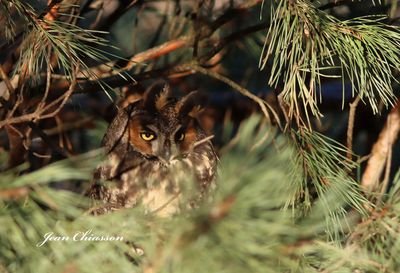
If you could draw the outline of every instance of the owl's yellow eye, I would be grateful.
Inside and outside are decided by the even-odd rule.
[[[178,140],[176,141],[183,141],[185,137],[185,134],[183,133],[179,133],[176,139]]]
[[[151,140],[155,139],[155,134],[151,133],[141,133],[140,136],[143,140],[147,141],[151,141]]]

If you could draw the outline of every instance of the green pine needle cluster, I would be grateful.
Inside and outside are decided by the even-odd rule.
[[[11,0],[8,4],[3,3],[0,5],[3,13],[6,19],[5,31],[6,37],[12,40],[17,38],[22,35],[24,39],[20,49],[21,53],[18,61],[14,69],[15,73],[34,81],[43,77],[42,71],[46,69],[56,74],[60,74],[70,80],[79,68],[80,76],[94,80],[100,80],[94,69],[88,66],[89,63],[100,64],[111,64],[111,57],[119,59],[119,57],[106,51],[112,47],[107,39],[103,38],[108,32],[84,29],[76,25],[76,21],[80,18],[73,14],[59,14],[66,17],[64,21],[47,19],[30,5],[24,1],[16,0]],[[79,7],[61,3],[58,10],[78,8]],[[102,89],[107,93],[111,88],[101,81],[99,83]],[[16,20],[18,23],[18,33],[16,30]],[[123,74],[118,73],[121,77],[126,78]],[[15,8],[11,13],[10,6]],[[111,65],[109,67],[110,71],[114,69]],[[53,55],[53,59],[49,58]]]
[[[186,272],[262,272],[281,273],[294,272],[400,272],[400,263],[397,257],[400,253],[400,173],[395,178],[389,191],[370,201],[351,174],[358,165],[344,155],[349,152],[344,146],[301,125],[311,124],[309,112],[315,116],[322,116],[317,106],[321,100],[321,80],[327,77],[341,77],[343,85],[349,80],[353,91],[370,104],[374,112],[378,112],[378,104],[391,105],[394,98],[392,85],[396,80],[391,71],[400,68],[398,52],[400,36],[398,28],[386,25],[381,17],[365,17],[341,21],[315,7],[315,1],[297,0],[293,1],[278,1],[272,10],[271,22],[260,61],[261,69],[271,65],[269,84],[274,87],[283,82],[282,97],[289,106],[288,116],[300,120],[304,109],[307,121],[286,134],[278,132],[255,115],[241,125],[235,141],[221,158],[216,190],[195,209],[184,209],[180,214],[167,218],[145,213],[141,206],[98,216],[92,215],[93,203],[84,196],[83,192],[90,184],[94,170],[103,159],[102,152],[95,151],[54,163],[32,172],[26,164],[0,173],[0,273],[29,272],[169,272],[173,273]],[[4,36],[10,41],[23,36],[24,41],[20,49],[20,59],[13,69],[15,73],[28,79],[44,78],[43,72],[67,78],[82,77],[97,80],[95,69],[89,68],[88,60],[109,65],[108,53],[103,50],[109,43],[99,36],[105,33],[82,29],[75,25],[76,16],[65,14],[63,20],[48,20],[23,0],[0,0],[0,10],[4,16]],[[72,237],[75,233],[89,231],[98,236],[120,237],[124,240],[98,241],[73,241]],[[40,244],[44,235],[49,233],[71,239]],[[192,198],[193,188],[185,179],[182,194]],[[79,193],[64,189],[73,186],[83,191]],[[0,165],[8,159],[4,152],[0,157]],[[50,75],[46,89],[50,86]]]
[[[351,83],[353,96],[357,93],[363,101],[368,101],[374,113],[378,113],[378,106],[380,101],[387,106],[392,105],[395,99],[392,85],[396,80],[392,72],[400,67],[400,58],[398,51],[400,44],[400,35],[399,28],[385,24],[382,16],[375,17],[371,16],[351,19],[342,21],[320,10],[312,2],[306,0],[278,1],[278,4],[271,9],[271,21],[260,62],[262,70],[271,64],[269,84],[275,88],[281,82],[285,83],[281,94],[290,107],[289,116],[300,116],[299,104],[304,108],[308,123],[310,123],[309,113],[315,116],[322,116],[317,105],[322,101],[321,90],[321,79],[329,77],[341,77],[343,84],[343,99],[347,80]],[[332,74],[338,67],[341,75]]]
[[[35,172],[18,176],[15,170],[1,175],[2,182],[0,192],[0,272],[64,272],[70,270],[76,272],[314,272],[353,272],[357,270],[372,272],[394,272],[400,265],[391,255],[400,251],[398,220],[399,178],[384,203],[379,205],[372,213],[384,221],[377,223],[366,214],[355,213],[360,205],[373,206],[366,201],[355,183],[343,174],[334,180],[324,168],[327,164],[338,171],[343,168],[337,156],[341,147],[317,135],[309,144],[322,149],[321,154],[309,149],[308,156],[319,156],[316,165],[304,168],[305,161],[293,160],[293,154],[296,149],[284,135],[277,135],[268,128],[260,129],[259,118],[252,117],[241,129],[240,134],[253,136],[252,142],[247,138],[241,138],[238,144],[221,159],[218,187],[213,194],[212,200],[205,202],[197,209],[184,211],[179,215],[169,218],[160,218],[155,215],[143,214],[142,208],[125,209],[102,216],[90,215],[90,202],[77,193],[52,188],[50,181],[70,181],[83,180],[89,182],[92,170],[99,162],[99,153],[90,153],[77,158],[54,163]],[[289,193],[299,189],[293,182],[294,170],[305,170],[296,174],[298,182],[306,170],[317,169],[328,178],[329,184],[315,179],[312,173],[308,176],[313,183],[320,182],[318,194],[305,212],[300,202],[295,203],[288,209],[286,205],[292,201]],[[51,241],[40,247],[36,246],[44,234],[51,232],[61,236],[70,236],[75,232],[89,229],[97,234],[123,236],[124,241],[102,242],[80,241]],[[345,191],[355,198],[342,198]],[[365,232],[375,230],[378,225],[380,233]],[[331,210],[344,212],[335,215]],[[258,148],[254,149],[254,142],[258,142]],[[270,138],[264,139],[268,131]]]
[[[286,205],[287,207],[299,205],[303,208],[305,212],[315,206],[321,206],[321,209],[327,213],[327,219],[326,228],[337,227],[342,227],[341,223],[344,217],[347,212],[342,205],[344,203],[349,204],[362,215],[366,215],[365,207],[368,202],[362,193],[357,182],[349,175],[353,169],[357,167],[355,163],[346,158],[347,149],[343,145],[316,132],[312,132],[307,130],[303,130],[299,132],[292,131],[297,141],[293,157],[298,168],[293,168],[291,173],[292,193],[292,197]],[[334,228],[328,234],[338,239],[343,230]]]

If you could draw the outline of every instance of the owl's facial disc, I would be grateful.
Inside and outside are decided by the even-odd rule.
[[[160,92],[150,91],[144,95],[144,99],[136,105],[138,111],[134,112],[129,118],[129,141],[135,150],[143,155],[148,159],[153,159],[157,160],[163,164],[168,165],[186,157],[193,151],[195,143],[204,136],[200,127],[197,121],[196,116],[200,108],[199,98],[201,98],[198,92],[192,92],[181,99],[177,101],[168,99],[168,90],[164,90]]]
[[[184,148],[188,145],[185,145],[186,141],[191,139],[191,134],[187,135],[188,129],[181,125],[167,126],[163,123],[152,123],[145,116],[140,117],[135,117],[130,120],[129,127],[129,140],[131,144],[135,149],[146,157],[156,159],[164,165],[168,165],[181,159],[184,155]]]

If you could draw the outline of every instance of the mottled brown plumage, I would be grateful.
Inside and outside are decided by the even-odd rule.
[[[203,97],[197,92],[193,92],[179,100],[171,98],[169,89],[165,87],[161,90],[153,89],[145,93],[142,99],[120,110],[110,125],[103,140],[103,144],[107,154],[108,162],[101,165],[95,173],[95,180],[89,190],[89,194],[92,198],[102,200],[104,204],[96,211],[99,213],[123,207],[131,207],[142,204],[147,212],[156,212],[160,215],[169,215],[179,212],[181,207],[194,206],[198,200],[202,198],[213,183],[215,177],[218,160],[211,143],[197,121],[196,114],[204,101]],[[190,197],[184,196],[182,188],[188,187],[196,190]],[[190,183],[195,183],[194,188]]]

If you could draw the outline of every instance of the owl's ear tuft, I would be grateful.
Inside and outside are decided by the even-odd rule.
[[[163,87],[165,88],[160,88],[160,84],[156,84],[152,86],[144,93],[143,98],[143,107],[149,111],[153,112],[160,109],[162,109],[158,107],[163,103],[162,100],[163,100],[165,99],[163,98],[168,96],[169,88],[165,86]],[[162,102],[157,102],[160,101],[161,97],[161,101]]]
[[[161,92],[156,96],[155,101],[155,106],[158,111],[159,111],[168,104],[171,92],[170,90],[170,86],[166,84],[165,84]]]
[[[176,104],[175,109],[178,114],[179,117],[190,116],[196,118],[201,111],[205,105],[207,100],[205,94],[197,91],[193,91],[184,97]]]

